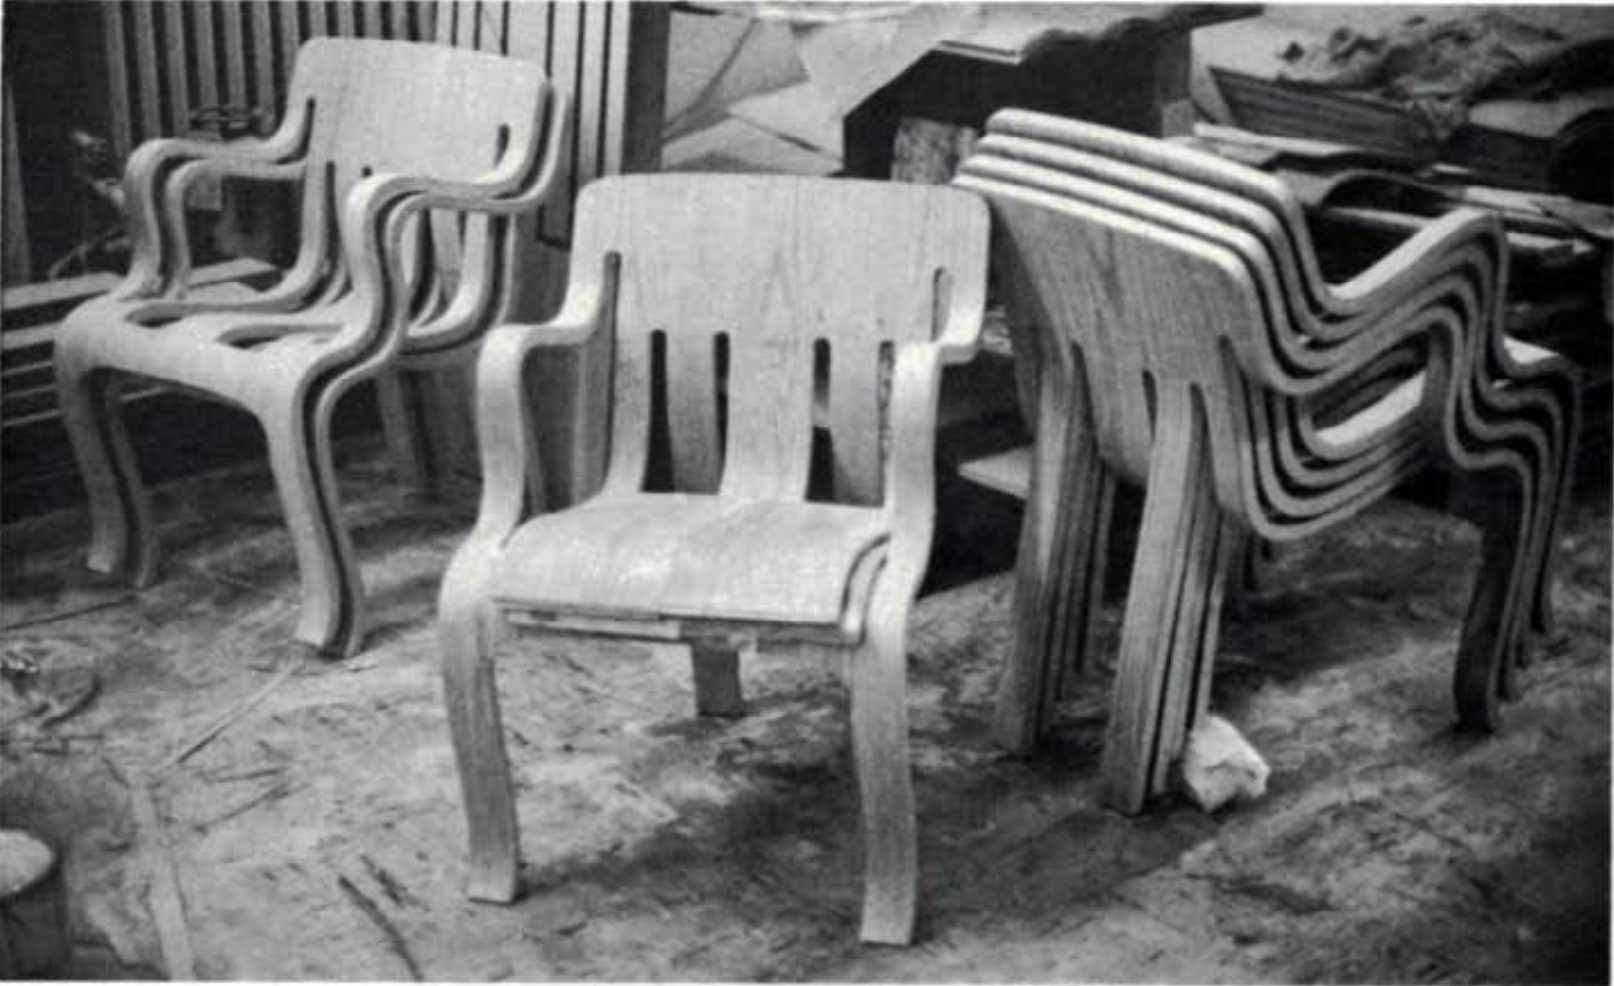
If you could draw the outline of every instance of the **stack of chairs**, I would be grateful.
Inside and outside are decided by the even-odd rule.
[[[1221,601],[1253,538],[1287,542],[1325,529],[1357,513],[1432,464],[1479,485],[1472,518],[1483,532],[1482,559],[1457,651],[1454,690],[1460,722],[1487,731],[1499,725],[1498,700],[1517,696],[1516,671],[1534,634],[1551,633],[1550,566],[1559,519],[1565,508],[1577,429],[1577,379],[1565,359],[1506,337],[1501,324],[1508,252],[1501,225],[1490,215],[1465,209],[1434,222],[1352,279],[1332,284],[1323,274],[1298,200],[1273,176],[1190,148],[1047,115],[1009,109],[998,113],[956,181],[992,202],[1017,345],[1037,367],[1036,454],[1017,585],[1019,636],[1001,687],[996,734],[1012,750],[1029,752],[1050,722],[1063,662],[1087,652],[1103,574],[1110,506],[1117,480],[1145,487],[1146,499],[1126,605],[1104,764],[1106,800],[1118,810],[1136,812],[1167,786],[1169,770],[1207,705]]]

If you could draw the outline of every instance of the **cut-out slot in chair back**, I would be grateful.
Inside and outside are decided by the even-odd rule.
[[[1030,316],[1061,329],[1084,356],[1084,363],[1114,397],[1094,400],[1101,441],[1134,483],[1146,477],[1154,424],[1152,418],[1161,390],[1189,387],[1204,394],[1211,414],[1227,416],[1212,437],[1246,431],[1243,394],[1253,381],[1237,377],[1240,363],[1231,357],[1231,340],[1262,316],[1258,300],[1232,270],[1187,237],[1143,225],[1119,214],[1018,189],[994,189],[990,183],[963,181],[992,198],[1004,256],[1016,277],[1024,278]],[[1221,464],[1237,460],[1224,453]]]
[[[650,443],[655,369],[665,374],[655,393],[663,403],[674,488],[739,496],[799,499],[807,494],[815,409],[835,448],[837,498],[859,503],[881,502],[881,436],[892,345],[933,341],[950,306],[979,308],[979,297],[951,298],[952,285],[978,283],[983,277],[986,212],[958,190],[788,178],[683,175],[618,177],[590,185],[580,200],[572,264],[602,269],[608,257],[617,257],[613,450],[609,485],[642,486]],[[823,378],[821,393],[811,372],[816,363]]]

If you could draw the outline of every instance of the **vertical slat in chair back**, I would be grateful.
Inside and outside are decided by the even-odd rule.
[[[101,18],[110,105],[110,137],[116,159],[122,160],[143,141],[157,137],[182,135],[191,130],[190,115],[194,109],[216,105],[251,107],[263,110],[259,131],[267,133],[287,93],[298,49],[307,38],[326,35],[412,40],[430,37],[430,4],[388,0],[358,4],[267,0],[180,2],[176,0],[127,0],[96,5]]]
[[[866,504],[881,503],[887,373],[893,344],[933,341],[949,304],[979,305],[950,287],[984,281],[986,217],[978,202],[954,189],[770,176],[661,175],[606,179],[589,186],[580,199],[573,263],[599,266],[616,256],[616,371],[611,484],[643,482],[651,422],[664,418],[674,485],[681,490],[749,497],[801,499],[807,493],[814,422],[815,375],[824,382],[820,397],[840,476],[837,499]]]

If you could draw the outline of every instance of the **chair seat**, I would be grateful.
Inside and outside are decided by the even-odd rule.
[[[105,297],[80,308],[68,317],[72,331],[89,334],[96,364],[230,398],[239,398],[241,387],[269,372],[294,372],[319,357],[320,347],[340,330],[351,312],[342,302],[283,313],[222,311],[194,314],[154,326],[144,325],[134,317],[149,301],[126,301]],[[197,295],[207,301],[228,301],[235,297],[218,291],[205,295]]]
[[[860,621],[861,613],[848,614],[849,603],[858,602],[862,562],[871,561],[889,536],[889,523],[882,510],[831,504],[757,500],[708,495],[646,493],[604,497],[526,522],[506,544],[492,581],[492,597],[500,606],[610,618],[706,620],[835,626]]]

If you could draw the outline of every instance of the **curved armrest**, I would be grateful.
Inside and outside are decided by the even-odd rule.
[[[129,270],[113,296],[124,300],[164,292],[170,280],[164,277],[164,229],[161,205],[161,180],[177,164],[201,159],[247,167],[269,164],[287,164],[302,153],[311,119],[307,105],[294,106],[275,133],[265,141],[247,140],[222,143],[180,138],[165,138],[148,141],[139,146],[128,159],[122,184],[133,255]]]
[[[440,209],[496,215],[511,215],[539,205],[552,188],[559,171],[559,154],[570,126],[569,98],[565,93],[553,92],[543,140],[535,143],[532,154],[502,161],[481,178],[467,182],[444,181],[422,176],[391,174],[372,175],[351,190],[344,206],[344,219],[360,196],[379,201],[405,196],[415,197],[408,205],[409,210]]]
[[[1493,214],[1470,206],[1453,211],[1432,222],[1379,259],[1366,270],[1331,289],[1337,297],[1356,303],[1368,302],[1377,295],[1392,298],[1420,286],[1426,273],[1422,266],[1424,259],[1455,250],[1471,242],[1490,240],[1494,251],[1506,251],[1505,232],[1499,219]]]
[[[570,126],[570,99],[564,92],[552,91],[536,172],[530,173],[534,162],[530,158],[522,162],[529,177],[513,179],[502,168],[474,186],[455,186],[440,182],[417,190],[423,200],[410,208],[430,208],[506,217],[534,211],[548,198],[559,175],[561,155]],[[462,275],[454,298],[434,319],[411,330],[412,341],[427,346],[449,345],[475,332],[490,320],[480,277]],[[518,277],[517,263],[523,259],[515,249],[497,251],[501,259],[500,284],[506,289],[504,300],[491,311],[491,321],[498,324],[508,316],[508,305],[515,292],[508,290]],[[467,255],[468,263],[482,263],[485,254]]]
[[[925,571],[931,547],[935,512],[935,446],[941,374],[946,351],[937,345],[907,344],[898,346],[894,357],[888,413],[890,437],[886,466],[884,510],[890,524],[891,536],[886,563],[889,577],[916,588]]]
[[[612,316],[615,285],[615,269],[608,269],[604,277],[573,283],[560,313],[543,324],[508,323],[492,329],[484,339],[476,368],[475,418],[484,487],[475,531],[502,537],[518,524],[523,514],[524,493],[530,491],[536,507],[541,505],[542,488],[537,455],[537,434],[523,382],[523,372],[528,358],[536,349],[576,347],[590,339]]]

